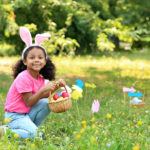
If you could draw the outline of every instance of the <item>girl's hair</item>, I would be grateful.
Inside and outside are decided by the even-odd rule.
[[[40,70],[40,75],[42,75],[44,79],[53,80],[55,79],[55,74],[56,68],[54,64],[52,63],[51,59],[47,57],[46,61],[46,65]],[[20,59],[20,61],[19,59],[15,65],[14,64],[13,71],[13,75],[14,79],[16,78],[19,73],[27,69],[27,68],[26,64],[25,66],[22,59]],[[26,59],[28,52],[34,47],[29,48],[27,51],[26,51],[24,55],[24,59]],[[44,51],[45,57],[46,59],[46,55]]]

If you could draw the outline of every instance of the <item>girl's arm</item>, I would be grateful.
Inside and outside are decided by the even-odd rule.
[[[32,95],[32,92],[22,93],[22,96],[24,100],[26,105],[30,107],[34,106],[39,100],[40,99],[42,98],[42,94],[43,92],[42,91],[44,90],[40,89],[39,91]]]
[[[48,98],[49,96],[50,91],[45,91],[47,92],[43,92],[41,96],[41,98]],[[53,89],[55,90],[51,90],[51,94],[57,90],[58,89]]]
[[[56,83],[54,82],[50,82],[44,86],[40,89],[34,94],[31,93],[33,92],[22,93],[22,96],[24,100],[26,105],[30,107],[34,106],[41,98],[44,98],[45,94],[43,93],[48,93],[50,91],[54,91],[56,87]]]
[[[49,95],[50,90],[52,93],[60,87],[63,86],[65,86],[65,84],[64,80],[60,79],[59,81],[54,82],[50,82],[44,86],[38,91],[34,94],[32,96],[32,92],[22,93],[22,96],[24,100],[26,105],[30,107],[34,106],[40,99],[50,96]]]

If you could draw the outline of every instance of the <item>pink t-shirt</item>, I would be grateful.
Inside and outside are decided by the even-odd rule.
[[[44,84],[44,78],[42,78],[39,74],[37,79],[33,78],[27,70],[26,70],[18,74],[18,75],[11,86],[7,95],[5,106],[5,111],[21,113],[29,113],[29,112],[31,108],[32,107],[28,107],[25,103],[21,93],[32,92],[32,94],[36,93]]]

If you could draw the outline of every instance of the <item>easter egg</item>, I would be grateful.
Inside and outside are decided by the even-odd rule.
[[[63,98],[68,97],[69,97],[69,94],[67,92],[63,92],[62,95]]]
[[[57,94],[56,93],[53,97],[54,100],[57,100],[60,96]]]

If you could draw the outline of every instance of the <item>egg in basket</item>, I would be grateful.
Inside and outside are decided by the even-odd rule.
[[[63,87],[65,88],[65,91],[60,94],[63,96],[61,96],[58,94],[54,94],[52,98],[52,96],[51,91],[49,95],[49,100],[48,105],[50,109],[50,111],[55,113],[59,113],[67,111],[71,109],[72,105],[71,97],[70,97],[66,88],[67,87]]]

